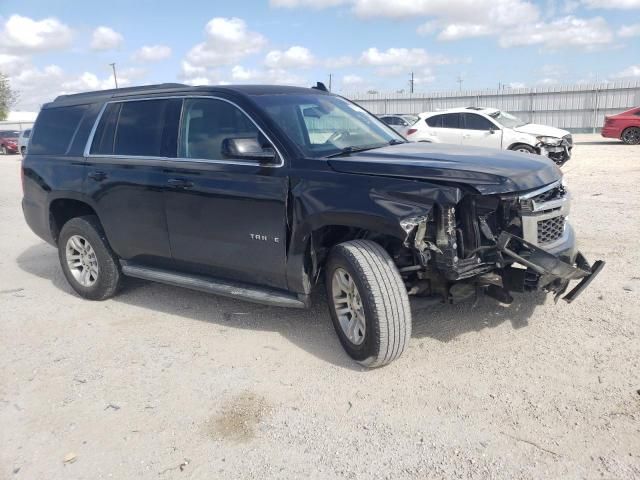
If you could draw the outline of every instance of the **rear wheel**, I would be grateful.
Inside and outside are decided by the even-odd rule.
[[[401,355],[409,343],[412,323],[409,301],[405,285],[393,261],[386,251],[377,243],[364,240],[356,240],[340,244],[333,248],[327,262],[326,275],[326,284],[332,320],[341,343],[345,350],[354,360],[367,367],[378,367],[390,363]]]
[[[631,145],[636,145],[640,144],[640,127],[631,127],[624,130],[621,136],[621,140],[626,144]]]
[[[84,298],[92,300],[103,300],[113,296],[120,284],[121,274],[118,259],[109,246],[101,226],[95,215],[72,218],[62,228],[58,241],[59,259],[65,276],[72,287],[78,294]]]
[[[8,151],[6,147],[6,146],[2,145],[0,148],[0,154],[5,155],[9,154],[8,153]]]
[[[26,147],[24,146],[22,147],[21,148],[21,152],[22,156],[25,156],[26,152]]]

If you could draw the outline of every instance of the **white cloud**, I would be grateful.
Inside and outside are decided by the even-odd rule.
[[[370,66],[379,67],[409,67],[420,66],[428,64],[442,64],[451,62],[442,56],[432,56],[421,48],[390,48],[384,51],[381,51],[374,47],[366,50],[360,55],[360,63]]]
[[[121,34],[106,26],[100,26],[93,31],[90,46],[91,50],[110,50],[118,48],[124,43],[124,39]]]
[[[354,59],[350,56],[346,55],[344,56],[327,58],[324,62],[325,67],[332,69],[338,69],[347,67],[353,65]]]
[[[613,33],[605,20],[600,17],[589,19],[580,19],[572,16],[568,16],[548,23],[542,22],[524,25],[519,28],[504,32],[500,37],[499,42],[501,46],[506,47],[539,45],[551,49],[557,49],[567,47],[592,48],[612,43]]]
[[[299,46],[293,46],[285,51],[275,50],[268,52],[265,58],[265,65],[272,69],[301,68],[308,68],[315,64],[315,59],[311,53],[307,48]]]
[[[292,74],[286,70],[281,68],[269,68],[264,70],[258,69],[248,69],[240,65],[236,65],[231,70],[230,78],[235,83],[249,83],[272,84],[303,85],[309,85],[302,77]]]
[[[88,91],[114,88],[114,82],[112,73],[102,78],[91,72],[84,72],[80,75],[68,74],[58,65],[51,65],[41,68],[28,64],[21,71],[9,78],[12,87],[20,93],[16,110],[38,110],[43,103],[49,102],[59,95]],[[144,70],[131,68],[118,70],[118,86],[126,86],[141,78],[145,74]]]
[[[470,24],[449,24],[438,34],[438,40],[443,40],[447,41],[478,37],[490,35],[496,33],[495,29],[488,25]]]
[[[629,66],[629,67],[614,75],[612,75],[612,77],[617,78],[640,78],[640,64],[636,65]]]
[[[153,62],[162,60],[166,59],[170,57],[172,52],[171,48],[165,45],[152,45],[148,46],[144,46],[139,49],[133,54],[132,58],[137,61],[144,62]]]
[[[640,0],[583,0],[582,3],[589,8],[596,9],[631,9],[640,8]]]
[[[618,36],[625,38],[640,36],[640,23],[637,24],[627,25],[622,26],[619,30],[618,32]]]
[[[72,33],[70,28],[55,18],[46,18],[42,20],[34,20],[28,17],[17,15],[11,15],[0,28],[0,52],[12,54],[20,54],[47,51],[65,48],[70,45],[72,38]]]
[[[28,59],[24,56],[5,54],[0,53],[0,72],[8,76],[16,75],[24,69],[26,68],[29,63]]]
[[[349,74],[342,77],[342,84],[345,86],[358,86],[362,85],[365,81],[363,78],[357,75],[353,74]]]
[[[512,82],[508,84],[508,87],[514,89],[519,89],[526,88],[526,84],[521,82]]]
[[[227,18],[217,17],[210,20],[205,27],[205,41],[194,46],[188,53],[186,59],[189,64],[196,67],[212,67],[224,64],[232,64],[249,55],[260,52],[266,44],[266,38],[259,33],[248,30],[245,21],[239,18]]]

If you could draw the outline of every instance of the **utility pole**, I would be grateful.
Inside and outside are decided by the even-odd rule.
[[[329,85],[328,89],[330,93],[332,90],[332,73],[329,73]]]
[[[110,63],[111,68],[112,66],[113,71],[115,86],[116,89],[118,89],[118,85],[116,71],[116,63]]]
[[[460,74],[457,78],[457,83],[459,83],[459,90],[462,91],[463,79],[461,75]]]
[[[413,94],[414,92],[414,72],[412,72],[411,71],[409,84],[410,88],[410,93]]]

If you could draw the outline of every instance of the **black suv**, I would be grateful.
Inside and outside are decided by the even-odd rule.
[[[24,216],[35,233],[58,248],[60,263],[68,282],[84,299],[103,300],[115,294],[124,275],[280,306],[305,307],[313,288],[324,278],[332,319],[342,345],[353,358],[366,366],[381,366],[399,357],[412,335],[409,296],[430,296],[456,303],[482,292],[508,304],[512,292],[543,290],[562,296],[571,280],[582,281],[563,298],[571,302],[604,266],[600,261],[591,266],[576,249],[573,230],[566,220],[570,200],[559,169],[548,159],[526,154],[409,142],[357,105],[323,90],[273,86],[190,87],[176,84],[159,85],[61,96],[41,109],[33,130],[30,147],[23,162]]]

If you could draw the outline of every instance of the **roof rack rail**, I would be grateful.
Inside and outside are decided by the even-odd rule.
[[[163,83],[161,84],[145,85],[112,89],[92,91],[70,94],[59,95],[54,101],[54,102],[66,99],[70,99],[81,98],[87,96],[114,96],[120,94],[132,93],[138,91],[158,90],[187,87],[187,85],[178,83]]]

